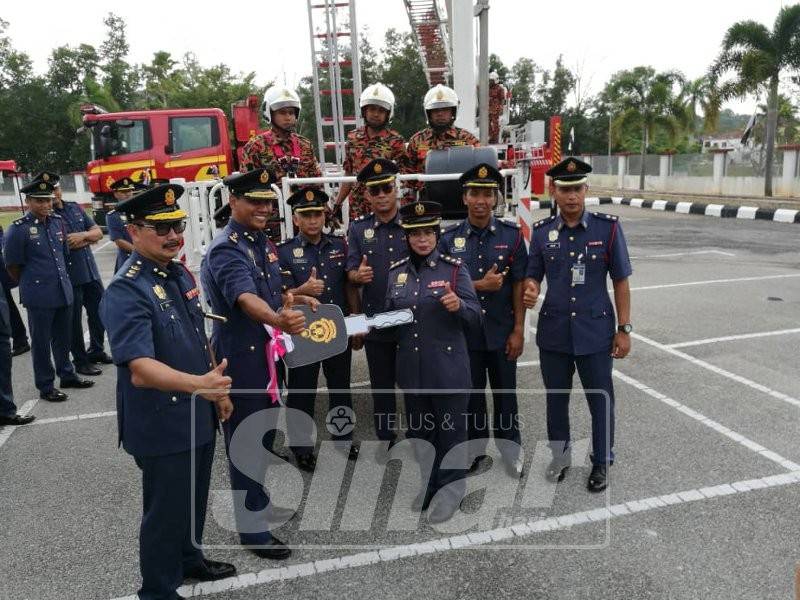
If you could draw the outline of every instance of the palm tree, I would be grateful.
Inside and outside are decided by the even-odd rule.
[[[772,196],[772,168],[778,116],[778,89],[781,72],[800,68],[800,3],[780,9],[771,32],[763,24],[753,21],[740,21],[730,27],[724,37],[720,54],[710,69],[710,75],[714,81],[725,73],[734,72],[735,78],[722,84],[720,88],[721,98],[727,99],[766,92],[767,102],[765,196]]]
[[[696,124],[699,117],[697,113],[698,105],[703,113],[702,133],[708,133],[715,130],[719,123],[719,114],[721,106],[719,91],[710,77],[706,76],[693,80],[687,81],[681,93],[681,98],[685,111],[686,128],[696,134]]]
[[[651,67],[640,66],[631,70],[621,71],[613,75],[607,87],[606,95],[612,107],[613,112],[617,114],[612,127],[619,138],[623,132],[632,128],[640,129],[640,143],[641,163],[639,177],[639,189],[644,190],[645,172],[645,158],[648,147],[657,129],[665,130],[673,140],[683,128],[686,113],[681,105],[677,89],[684,85],[684,79],[681,73],[673,71],[658,73]]]

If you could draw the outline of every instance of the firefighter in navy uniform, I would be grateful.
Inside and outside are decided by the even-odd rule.
[[[437,251],[441,204],[426,201],[409,204],[401,208],[402,227],[406,230],[409,256],[392,265],[389,273],[386,303],[386,310],[410,308],[414,314],[413,325],[396,328],[394,332],[397,342],[396,374],[399,387],[404,390],[409,436],[430,442],[434,452],[432,472],[412,504],[415,510],[424,510],[436,497],[427,519],[432,523],[440,523],[449,519],[459,507],[466,488],[464,479],[469,459],[466,446],[467,430],[465,419],[471,382],[469,371],[469,358],[465,329],[481,328],[481,309],[467,268],[460,261]],[[442,458],[456,448],[451,457],[463,468],[440,469]],[[419,464],[428,464],[423,455],[418,454]],[[444,390],[438,394],[430,390]]]
[[[34,415],[21,415],[17,413],[17,408],[13,398],[12,377],[12,348],[11,344],[12,328],[5,292],[4,279],[0,277],[0,427],[8,425],[15,426],[25,425],[35,420]]]
[[[116,208],[106,214],[106,223],[109,239],[114,243],[117,248],[117,254],[114,271],[116,273],[129,256],[133,249],[132,241],[124,222],[123,216]],[[114,182],[110,187],[113,193],[115,199],[118,204],[131,198],[135,191],[140,191],[146,189],[146,186],[135,183],[131,178],[125,177]]]
[[[231,357],[228,373],[232,379],[234,391],[231,397],[235,409],[232,417],[224,426],[232,490],[244,499],[234,503],[234,513],[241,543],[261,558],[287,559],[292,551],[270,532],[276,523],[282,523],[292,518],[294,511],[272,505],[263,481],[272,456],[265,456],[264,448],[271,450],[276,426],[275,411],[264,410],[275,406],[267,391],[279,382],[271,380],[266,348],[269,338],[264,323],[289,334],[299,334],[305,326],[304,314],[291,308],[294,303],[319,304],[315,299],[300,295],[282,294],[282,280],[277,249],[264,232],[278,198],[271,186],[275,181],[275,174],[263,167],[244,173],[230,175],[223,180],[230,190],[231,218],[209,246],[201,268],[201,281],[213,312],[226,318],[226,322],[215,322],[212,340],[217,355]],[[231,442],[240,424],[247,418],[252,427],[254,418],[265,433],[261,448],[252,450],[259,462],[252,467],[261,474],[254,479],[239,470],[231,459]],[[235,390],[259,390],[258,393],[239,393]]]
[[[73,288],[73,315],[71,348],[76,371],[84,375],[100,375],[102,371],[93,363],[112,364],[112,359],[104,351],[105,330],[99,315],[99,306],[104,290],[98,267],[90,246],[101,239],[103,234],[100,228],[78,203],[63,200],[59,176],[51,173],[42,173],[37,178],[49,176],[54,183],[54,212],[62,218],[66,228],[70,254],[68,262],[68,271]],[[84,341],[82,318],[84,307],[86,310],[90,341],[88,353]]]
[[[173,260],[179,252],[186,214],[176,203],[184,188],[177,185],[160,185],[120,204],[117,209],[126,216],[135,250],[110,283],[101,303],[101,316],[107,329],[114,361],[117,366],[117,410],[120,442],[142,471],[143,511],[139,538],[142,584],[138,594],[141,600],[182,598],[175,592],[185,579],[214,580],[235,575],[234,565],[205,559],[201,550],[218,418],[227,419],[233,410],[228,394],[232,380],[223,375],[227,360],[215,366],[205,338],[203,315],[195,282],[182,263]]]
[[[277,245],[285,287],[290,293],[316,297],[321,303],[336,304],[346,316],[357,303],[353,298],[355,289],[348,281],[345,266],[347,255],[347,245],[343,237],[322,233],[328,196],[323,191],[307,186],[298,190],[287,201],[293,212],[293,221],[298,232],[293,238]],[[346,351],[322,361],[289,370],[287,407],[302,410],[313,419],[316,393],[312,391],[300,392],[296,390],[316,390],[321,366],[329,390],[348,390],[344,392],[329,392],[329,411],[341,406],[352,409],[352,398],[349,392],[351,368],[351,350],[349,346]],[[312,472],[316,465],[311,432],[298,428],[291,419],[287,422],[290,443],[300,468]],[[335,440],[345,442],[336,446],[342,448],[349,446],[349,460],[355,460],[358,455],[358,446],[345,441],[352,439],[352,432],[342,436],[335,436]]]
[[[349,282],[361,287],[361,305],[359,311],[371,316],[382,311],[385,301],[389,268],[392,263],[408,255],[405,232],[400,224],[397,198],[396,177],[398,166],[387,159],[373,159],[357,175],[358,182],[364,184],[373,211],[351,222],[347,235],[348,256],[346,266]],[[368,366],[370,385],[372,391],[374,424],[378,440],[387,441],[389,450],[396,443],[396,410],[395,378],[396,346],[392,332],[384,329],[370,331],[363,339]],[[362,339],[353,338],[353,349],[359,349]],[[383,463],[387,455],[381,450],[376,458]]]
[[[472,332],[468,339],[473,391],[470,395],[468,422],[469,440],[481,440],[484,448],[491,430],[496,439],[508,440],[512,444],[499,444],[506,469],[510,476],[521,477],[523,472],[516,387],[516,362],[523,350],[525,309],[522,303],[522,289],[527,267],[527,251],[521,231],[516,223],[494,218],[493,212],[503,180],[499,170],[487,164],[479,164],[464,173],[459,180],[464,190],[463,199],[469,214],[465,220],[446,229],[441,236],[440,250],[462,260],[469,271],[482,307],[483,329]],[[494,409],[492,419],[488,419],[485,392],[487,373],[492,392]],[[470,470],[477,470],[481,461],[478,456]]]
[[[4,299],[8,307],[12,341],[12,356],[17,356],[31,350],[28,340],[28,334],[15,301],[10,290],[17,286],[17,282],[12,281],[6,269],[6,266],[2,251],[4,234],[3,226],[0,226],[0,283],[4,288]]]
[[[31,342],[35,384],[42,399],[53,402],[67,400],[67,395],[54,387],[54,378],[57,371],[63,388],[86,388],[92,386],[94,382],[78,378],[69,357],[71,334],[73,292],[67,269],[69,253],[66,227],[60,217],[52,213],[54,183],[49,181],[40,180],[31,182],[20,190],[26,195],[28,211],[10,226],[4,240],[4,255],[11,278],[19,283],[21,301],[27,310]],[[51,350],[55,368],[51,361]]]
[[[568,157],[550,169],[549,193],[559,208],[559,215],[536,222],[533,230],[523,300],[527,309],[535,306],[543,277],[548,279],[547,293],[539,313],[537,341],[540,351],[540,366],[547,393],[547,415],[548,435],[553,458],[546,471],[547,478],[553,482],[563,480],[571,463],[569,415],[569,392],[576,367],[586,394],[592,421],[592,469],[586,487],[592,492],[604,491],[608,484],[608,466],[614,462],[614,393],[612,379],[613,358],[622,359],[630,352],[630,291],[628,279],[632,272],[625,239],[617,216],[585,211],[586,182],[592,166],[572,157]],[[607,279],[611,276],[617,319],[607,290]]]

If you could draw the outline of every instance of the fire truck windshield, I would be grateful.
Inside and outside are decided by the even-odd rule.
[[[93,142],[93,160],[103,159],[148,150],[152,146],[148,120],[136,120],[100,121],[92,128]]]

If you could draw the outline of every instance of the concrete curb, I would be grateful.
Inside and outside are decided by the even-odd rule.
[[[586,206],[596,206],[605,204],[624,205],[633,207],[687,214],[710,216],[724,218],[733,218],[755,220],[764,220],[788,223],[800,223],[800,210],[788,209],[771,209],[748,206],[734,206],[719,204],[709,204],[694,202],[684,202],[661,200],[647,200],[639,198],[609,197],[586,197]],[[538,209],[549,209],[553,203],[549,200],[543,201],[531,201],[531,210]]]

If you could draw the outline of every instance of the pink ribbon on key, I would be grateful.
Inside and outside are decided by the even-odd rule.
[[[276,364],[285,354],[293,349],[293,345],[290,336],[279,329],[265,324],[264,326],[269,335],[269,339],[266,344],[265,348],[269,379],[267,388],[267,392],[272,401],[273,405],[280,404],[280,389],[278,383],[278,378]]]

